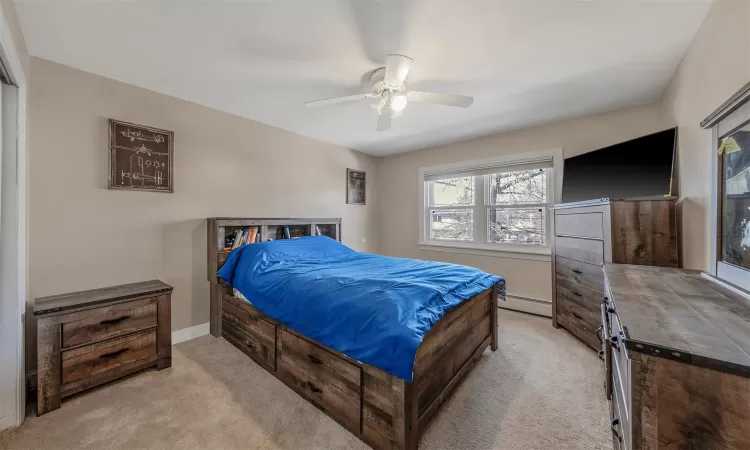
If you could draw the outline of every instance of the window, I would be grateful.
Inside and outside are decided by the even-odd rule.
[[[711,257],[711,272],[715,277],[750,292],[750,90],[750,83],[739,92],[702,123],[705,128],[712,127],[714,139],[713,166],[713,182],[714,196],[712,204]]]
[[[420,169],[424,200],[421,209],[421,241],[423,245],[549,254],[548,219],[548,207],[553,201],[553,187],[555,179],[553,168],[555,158],[562,159],[562,150],[540,153],[513,155],[491,160],[477,161],[461,164]]]

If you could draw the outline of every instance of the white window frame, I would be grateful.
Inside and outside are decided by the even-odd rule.
[[[719,140],[734,133],[750,120],[750,82],[704,120],[701,125],[704,129],[712,128],[712,179],[710,242],[710,275],[720,281],[740,289],[735,291],[750,299],[750,270],[721,261],[720,237],[719,232],[721,226],[720,220],[722,198],[720,185],[723,181],[722,166],[722,155],[718,154]]]
[[[511,154],[482,159],[419,168],[418,191],[419,211],[419,247],[424,250],[440,251],[501,257],[549,261],[551,253],[550,214],[549,208],[545,211],[546,227],[546,245],[535,245],[492,243],[487,242],[486,229],[487,211],[491,208],[504,208],[503,205],[486,205],[484,197],[487,190],[487,177],[481,177],[483,185],[475,187],[474,211],[481,213],[474,216],[474,242],[430,240],[429,222],[427,219],[428,209],[439,209],[443,207],[429,207],[429,194],[425,188],[425,178],[431,175],[478,170],[485,171],[490,168],[504,169],[522,164],[531,164],[552,161],[552,167],[548,169],[548,199],[550,205],[561,202],[563,168],[563,148]],[[520,205],[517,207],[533,207],[534,205]],[[443,209],[456,209],[456,207],[446,207]]]

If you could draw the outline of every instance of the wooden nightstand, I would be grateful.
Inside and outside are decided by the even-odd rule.
[[[34,314],[37,319],[37,338],[38,416],[59,408],[62,398],[155,365],[158,371],[171,366],[171,331],[170,308],[172,287],[157,280],[40,298],[35,301]]]

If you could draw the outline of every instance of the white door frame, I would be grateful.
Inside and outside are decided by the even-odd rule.
[[[27,250],[26,240],[27,222],[27,142],[26,136],[27,124],[27,79],[4,12],[0,8],[0,58],[8,74],[10,82],[18,88],[17,129],[16,149],[18,194],[17,199],[17,235],[13,237],[17,245],[17,273],[15,277],[17,284],[15,301],[7,301],[3,298],[3,314],[9,313],[15,320],[8,321],[12,327],[0,331],[0,338],[16,346],[16,361],[0,361],[0,365],[9,363],[14,365],[17,373],[16,386],[15,405],[8,405],[8,409],[15,409],[8,414],[4,411],[0,416],[6,417],[0,425],[0,430],[20,425],[25,416],[26,389],[24,359],[24,327],[22,322],[26,307],[27,285],[27,264],[26,260]],[[5,279],[4,275],[0,273],[0,280]]]

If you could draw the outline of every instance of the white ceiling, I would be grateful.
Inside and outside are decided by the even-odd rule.
[[[216,0],[126,1],[21,0],[15,3],[30,54],[225,111],[325,141],[379,156],[655,101],[666,86],[710,6],[710,0],[264,0],[224,1]],[[362,81],[368,72],[383,65],[387,53],[401,53],[416,59],[408,81],[410,88],[475,96],[474,105],[466,109],[411,103],[389,132],[376,132],[376,117],[366,101],[311,110],[303,107],[305,101],[369,91],[369,84]]]

